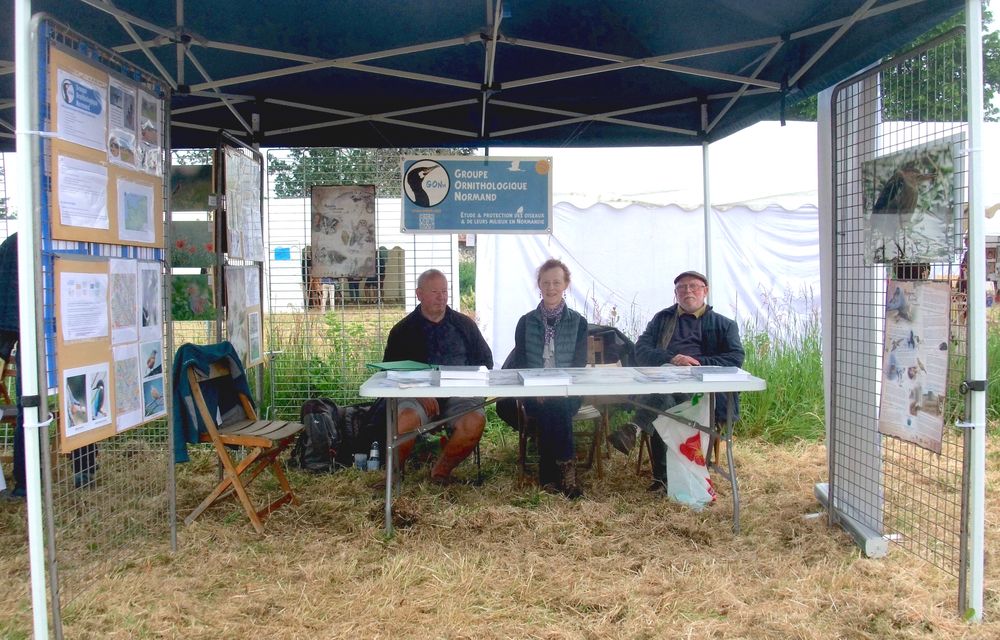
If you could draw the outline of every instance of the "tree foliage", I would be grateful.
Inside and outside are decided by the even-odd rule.
[[[394,148],[380,149],[358,148],[299,148],[271,154],[269,158],[269,173],[274,176],[274,192],[278,198],[293,198],[308,197],[313,185],[375,185],[378,197],[401,197],[401,177],[400,166],[401,156],[408,155],[430,156],[449,155],[472,155],[474,150],[470,148],[419,149],[413,148]]]
[[[964,34],[947,46],[935,47],[884,72],[882,87],[883,118],[887,120],[914,120],[931,121],[937,118],[952,120],[956,114],[966,114],[967,92],[963,67],[965,59],[966,38]],[[988,121],[1000,121],[1000,110],[993,103],[996,96],[1000,95],[1000,33],[988,31],[993,19],[988,0],[982,2],[984,101],[984,119]],[[961,12],[892,54],[889,58],[901,55],[965,23],[965,12]],[[817,120],[817,97],[813,96],[790,107],[785,114],[787,119],[813,121]],[[933,87],[939,91],[929,92],[925,87]]]

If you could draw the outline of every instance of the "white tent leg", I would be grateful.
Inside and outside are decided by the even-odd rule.
[[[18,348],[21,353],[19,375],[22,385],[22,398],[38,398],[38,385],[35,280],[35,189],[22,188],[28,180],[22,180],[22,187],[15,191],[19,214],[18,256],[20,333]],[[45,574],[44,535],[42,521],[42,491],[39,449],[39,407],[28,404],[23,407],[30,567],[34,638],[41,640],[49,637]],[[32,163],[38,152],[34,145],[36,140],[30,132],[34,130],[33,116],[38,110],[34,83],[36,62],[30,37],[31,0],[17,0],[15,4],[15,61],[16,135],[18,171],[21,176],[32,176],[30,184],[38,184]]]

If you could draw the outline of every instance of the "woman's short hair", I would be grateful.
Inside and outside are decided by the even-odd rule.
[[[542,273],[554,268],[561,268],[563,271],[567,285],[569,284],[571,279],[571,273],[567,266],[562,261],[552,258],[550,258],[543,263],[538,269],[536,275],[536,282],[540,281]]]

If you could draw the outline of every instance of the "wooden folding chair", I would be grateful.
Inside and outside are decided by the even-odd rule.
[[[247,515],[258,533],[263,533],[263,521],[272,512],[287,503],[299,504],[290,486],[279,456],[295,439],[304,426],[297,422],[259,420],[251,399],[244,393],[235,390],[229,360],[225,358],[211,364],[207,375],[190,366],[186,372],[194,404],[206,428],[200,436],[200,441],[212,443],[224,470],[222,479],[209,495],[184,520],[188,526],[207,508],[235,492]],[[271,469],[283,492],[278,499],[258,511],[251,502],[246,487],[267,468]],[[213,415],[205,398],[203,385],[229,386],[228,391],[238,395],[238,404],[228,409],[224,418],[218,413]],[[228,447],[242,447],[250,450],[237,464],[230,455]]]

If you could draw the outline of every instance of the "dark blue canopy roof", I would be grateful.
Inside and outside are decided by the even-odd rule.
[[[779,117],[781,108],[836,83],[951,16],[965,5],[961,0],[667,0],[424,0],[420,2],[365,0],[268,0],[202,0],[184,3],[179,17],[176,0],[115,0],[112,8],[99,0],[37,0],[32,6],[155,74],[174,87],[171,135],[173,148],[214,147],[219,128],[264,146],[418,147],[423,146],[611,146],[684,145],[716,140],[760,120]],[[0,150],[13,146],[13,73],[4,67],[13,60],[13,2],[0,2]],[[229,97],[229,108],[213,95],[217,92]]]

